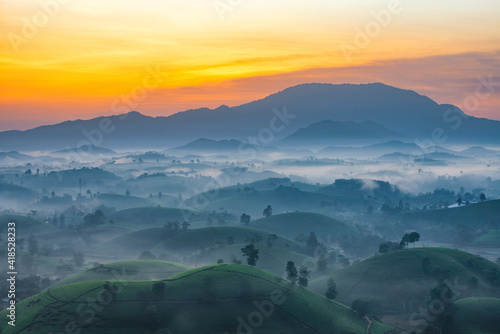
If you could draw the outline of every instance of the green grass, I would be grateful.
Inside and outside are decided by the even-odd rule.
[[[47,231],[56,230],[56,228],[49,224],[47,224],[39,220],[30,217],[14,215],[2,215],[0,218],[0,224],[2,225],[2,229],[7,229],[7,224],[13,220],[16,224],[16,232],[22,232],[24,236],[17,236],[18,239],[22,237],[28,240],[27,236],[31,233],[45,232]]]
[[[447,271],[450,282],[456,282],[466,287],[462,294],[470,292],[487,295],[492,287],[485,272],[494,269],[500,270],[500,266],[479,256],[457,250],[442,248],[414,248],[377,256],[355,264],[333,273],[339,292],[338,300],[349,305],[357,298],[375,298],[382,302],[385,309],[404,311],[413,305],[417,305],[430,295],[430,290],[437,285],[437,280],[425,274],[422,265],[422,260],[426,258],[430,259],[431,267]],[[324,295],[328,277],[322,277],[311,282],[310,289]],[[471,279],[477,279],[477,289],[469,286]]]
[[[198,214],[192,211],[173,208],[158,207],[154,207],[137,207],[116,212],[110,215],[107,219],[113,219],[118,226],[125,226],[137,229],[156,226],[162,226],[169,221],[177,221],[182,222],[186,220],[196,219]]]
[[[456,301],[455,305],[457,308],[454,319],[453,333],[460,334],[495,334],[499,333],[500,325],[500,299],[490,298],[467,298]]]
[[[315,231],[316,235],[326,240],[341,240],[344,235],[349,236],[357,235],[359,232],[354,226],[320,214],[303,212],[294,212],[290,213],[280,214],[256,220],[250,223],[251,227],[287,236],[293,238],[301,233],[308,236],[311,231]]]
[[[271,233],[255,229],[238,226],[217,226],[195,229],[189,229],[178,234],[158,244],[153,250],[159,253],[164,252],[191,253],[214,245],[218,242],[223,244],[227,244],[227,238],[232,235],[235,243],[245,243],[246,238],[252,238],[255,234],[259,234],[263,237],[261,243],[265,244],[268,237]],[[288,248],[291,250],[302,253],[306,251],[304,245],[282,236],[278,236],[278,239],[275,243],[276,247]]]
[[[485,226],[492,222],[497,222],[500,217],[500,200],[492,200],[474,204],[466,205],[455,208],[420,211],[417,211],[404,214],[404,219],[414,221],[426,221],[449,224],[455,226],[461,225],[472,226]]]
[[[470,244],[471,246],[480,247],[500,247],[500,231],[489,231],[489,232],[483,235],[476,239]]]
[[[238,333],[238,317],[248,322],[249,316],[259,317],[262,311],[258,311],[254,303],[267,303],[273,295],[276,304],[269,303],[271,312],[268,317],[262,315],[262,321],[253,331],[264,333],[366,333],[367,321],[359,317],[346,306],[326,299],[306,289],[293,287],[287,282],[273,275],[248,266],[232,265],[217,265],[187,271],[164,280],[165,284],[165,296],[161,299],[146,301],[141,299],[145,291],[151,291],[154,282],[115,282],[111,285],[104,281],[81,282],[54,288],[20,302],[17,306],[18,317],[16,327],[1,324],[2,334],[25,333],[61,333],[68,329],[68,324],[75,324],[84,332],[113,334],[153,333],[160,328],[173,333]],[[375,321],[371,327],[370,334],[387,333],[391,328]],[[97,304],[87,304],[97,299],[105,302],[104,306]],[[0,316],[5,319],[6,311],[1,311]],[[102,297],[109,296],[109,300]]]
[[[258,230],[234,226],[216,226],[182,231],[172,237],[165,228],[153,228],[136,231],[123,235],[101,244],[94,248],[91,252],[107,255],[113,254],[122,255],[129,255],[137,257],[145,250],[150,250],[156,255],[173,253],[187,255],[205,248],[213,246],[218,242],[226,245],[228,236],[233,236],[235,243],[244,243],[246,238],[251,238],[257,233],[263,237],[263,243],[271,233]],[[274,244],[278,247],[289,248],[294,251],[301,252],[305,252],[305,246],[297,242],[280,236]]]
[[[163,261],[151,260],[130,260],[110,263],[85,270],[75,274],[55,283],[48,288],[50,288],[83,281],[110,280],[143,281],[164,279],[179,273],[190,269],[190,267],[181,264]]]
[[[285,270],[287,261],[293,261],[296,265],[298,267],[305,265],[309,268],[314,268],[317,260],[311,257],[286,249],[274,246],[270,248],[263,243],[255,245],[258,250],[259,248],[259,259],[256,266],[257,268],[274,274],[281,277],[286,274]],[[195,266],[215,264],[220,258],[226,263],[232,263],[233,258],[240,260],[242,264],[246,264],[246,257],[243,256],[241,250],[245,245],[243,244],[236,244],[232,245],[227,245],[197,252],[188,259],[188,263]]]
[[[185,201],[186,205],[190,206],[196,199],[201,197],[204,201],[208,200],[205,210],[217,210],[221,207],[234,214],[241,215],[242,210],[253,217],[262,217],[263,210],[270,204],[273,208],[275,214],[282,213],[288,211],[299,211],[306,212],[310,211],[319,212],[323,210],[338,211],[338,208],[357,210],[361,209],[365,210],[369,205],[376,207],[380,205],[373,200],[362,198],[351,198],[301,190],[295,187],[288,187],[280,186],[273,190],[255,191],[247,192],[229,188],[221,189],[214,194],[208,193],[199,195]],[[333,206],[337,204],[337,209]]]

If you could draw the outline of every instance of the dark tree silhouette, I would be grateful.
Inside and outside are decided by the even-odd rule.
[[[325,293],[326,298],[332,300],[336,299],[338,295],[338,292],[335,281],[332,277],[330,277],[327,282],[327,289]]]
[[[247,213],[243,213],[240,218],[240,223],[241,223],[247,226],[250,224],[251,216],[246,214]]]
[[[301,287],[307,287],[308,285],[309,280],[311,271],[305,266],[301,266],[299,270],[299,274],[298,283]]]
[[[243,248],[241,250],[243,254],[243,255],[247,257],[247,264],[253,267],[255,266],[257,261],[259,258],[258,253],[259,255],[259,250],[255,248],[255,245],[251,243],[247,245]]]
[[[264,209],[263,214],[263,216],[268,217],[272,216],[272,209],[271,205],[269,205]]]
[[[296,267],[293,261],[288,261],[287,264],[286,269],[287,275],[287,279],[291,281],[291,282],[295,284],[296,281],[298,276],[298,272]]]

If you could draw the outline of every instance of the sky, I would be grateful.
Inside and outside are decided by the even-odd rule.
[[[262,98],[293,85],[310,82],[345,83],[361,83],[380,82],[426,95],[438,102],[459,105],[469,115],[500,120],[500,1],[494,0],[350,0],[129,0],[0,0],[0,130],[25,129],[66,120],[84,119],[136,110],[149,116],[168,115],[184,110],[203,107],[234,106]]]

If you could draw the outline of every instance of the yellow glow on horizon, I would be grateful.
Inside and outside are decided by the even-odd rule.
[[[30,102],[45,101],[47,105],[68,99],[84,100],[88,98],[103,100],[126,94],[143,81],[149,67],[160,67],[164,79],[157,90],[215,84],[234,80],[266,75],[275,75],[316,68],[333,67],[354,67],[382,61],[474,52],[492,52],[500,48],[500,24],[497,19],[500,13],[500,2],[482,0],[474,2],[444,0],[438,3],[428,0],[418,1],[399,0],[402,12],[392,16],[388,25],[380,29],[359,52],[351,55],[349,63],[342,51],[341,45],[355,45],[356,29],[364,30],[374,20],[373,13],[387,9],[391,1],[346,1],[319,0],[314,2],[302,0],[284,1],[244,0],[221,20],[213,6],[213,1],[197,0],[181,1],[150,0],[147,7],[143,1],[93,0],[0,0],[0,30],[4,37],[0,41],[0,98],[3,105],[26,104],[26,108],[31,108]],[[26,21],[33,22],[33,16],[41,13],[40,3],[56,3],[63,2],[36,30],[28,39],[22,31]],[[17,53],[11,45],[13,35],[23,37]],[[216,98],[224,102],[223,92]],[[0,118],[5,112],[0,108]]]

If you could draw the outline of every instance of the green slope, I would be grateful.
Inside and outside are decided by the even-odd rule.
[[[186,220],[191,221],[200,215],[192,211],[174,208],[156,207],[138,207],[115,212],[107,218],[114,220],[117,225],[122,226],[132,227],[136,229],[157,226],[162,226],[169,221],[177,221],[182,222]]]
[[[470,244],[471,246],[480,247],[500,247],[500,231],[489,231],[489,232],[483,235],[476,239]]]
[[[164,280],[165,285],[164,296],[145,300],[145,295],[151,291],[155,282],[118,282],[110,283],[103,281],[81,282],[54,288],[20,302],[17,306],[18,317],[16,327],[8,326],[2,322],[2,333],[61,333],[81,329],[82,333],[135,334],[158,333],[159,329],[166,333],[245,333],[249,332],[302,334],[309,333],[366,333],[367,321],[359,317],[347,307],[328,300],[305,289],[293,288],[286,282],[277,277],[254,268],[236,265],[220,265],[191,270]],[[370,330],[371,334],[385,333],[392,328],[374,321]],[[245,330],[237,327],[243,322],[249,327]],[[7,311],[2,311],[0,317],[5,319]]]
[[[490,298],[467,298],[456,301],[455,303],[456,309],[453,326],[453,333],[458,334],[498,334],[500,330],[500,299]]]
[[[306,235],[313,231],[324,240],[341,240],[344,235],[349,236],[353,236],[359,233],[355,227],[326,216],[320,214],[304,212],[295,212],[276,215],[256,220],[251,222],[251,227],[287,236],[293,238],[301,233]]]
[[[253,237],[256,233],[261,234],[264,243],[270,233],[258,230],[243,227],[229,226],[219,226],[196,229],[192,229],[184,230],[173,236],[164,228],[155,228],[140,230],[123,235],[95,247],[92,251],[102,254],[114,254],[139,256],[142,251],[149,250],[157,255],[165,253],[188,254],[218,244],[216,243],[226,244],[228,236],[234,236],[234,243],[243,243],[248,238]],[[280,236],[275,243],[278,247],[286,247],[286,244],[292,250],[300,252],[305,252],[305,247],[297,242]]]
[[[379,255],[337,271],[333,275],[339,291],[338,300],[349,305],[357,298],[374,298],[380,300],[386,309],[399,310],[407,309],[410,305],[417,305],[429,295],[430,290],[437,285],[437,279],[433,276],[425,273],[422,265],[425,258],[430,260],[430,271],[440,270],[443,274],[445,271],[449,280],[465,286],[463,294],[467,291],[473,291],[477,294],[488,295],[493,283],[489,279],[488,272],[494,270],[500,270],[500,266],[479,256],[457,250],[441,248],[415,248],[382,255]],[[324,295],[326,288],[327,276],[311,281],[310,289]],[[470,284],[471,280],[477,280],[477,288],[473,288]]]
[[[491,222],[498,222],[500,218],[500,200],[493,200],[469,205],[465,205],[455,208],[420,211],[416,211],[404,214],[404,220],[417,221],[443,223],[449,224],[455,226],[461,225],[472,226],[483,226],[488,224]]]
[[[97,266],[77,273],[55,283],[48,288],[50,288],[78,282],[102,280],[119,280],[136,281],[157,280],[166,278],[190,269],[189,267],[181,264],[163,261],[149,260],[133,260],[125,261],[115,262]]]
[[[270,248],[263,244],[257,244],[256,247],[259,251],[259,259],[256,266],[257,268],[274,274],[281,277],[286,276],[285,270],[287,261],[293,261],[297,267],[304,265],[311,269],[315,267],[317,260],[311,257],[286,249],[274,246]],[[242,244],[235,244],[233,245],[227,245],[197,252],[188,259],[188,263],[195,266],[215,264],[220,258],[226,263],[232,263],[233,259],[240,260],[242,264],[246,264],[246,259],[242,254],[241,249],[246,245]]]

